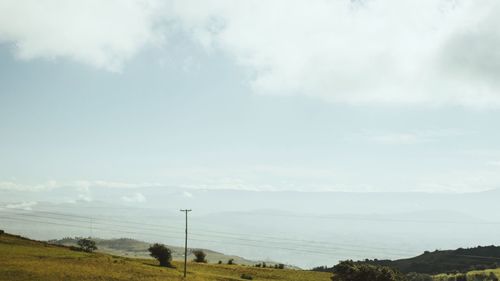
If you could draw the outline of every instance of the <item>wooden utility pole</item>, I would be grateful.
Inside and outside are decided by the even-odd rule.
[[[181,209],[180,211],[185,213],[185,246],[184,265],[184,278],[186,278],[187,268],[187,248],[188,230],[188,212],[190,212],[193,210],[189,209]]]

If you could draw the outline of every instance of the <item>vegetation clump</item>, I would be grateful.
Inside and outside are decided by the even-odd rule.
[[[241,276],[242,279],[249,280],[253,280],[253,277],[250,275],[245,273],[244,272]]]
[[[195,250],[191,253],[193,253],[195,257],[194,262],[203,263],[207,263],[206,254],[204,251],[200,250]]]
[[[95,241],[90,239],[91,238],[82,238],[77,241],[77,244],[82,251],[89,252],[89,253],[94,251],[98,249]]]
[[[366,280],[375,281],[406,281],[405,276],[393,269],[388,267],[372,265],[368,264],[356,263],[352,261],[344,261],[333,267],[334,277],[330,278],[334,281],[368,281]]]
[[[168,267],[172,267],[171,260],[172,262],[172,254],[171,250],[164,245],[163,244],[155,243],[148,248],[149,253],[150,251],[150,256],[151,256],[158,260],[160,266]]]
[[[433,279],[431,275],[419,273],[412,272],[406,275],[407,281],[433,281]]]

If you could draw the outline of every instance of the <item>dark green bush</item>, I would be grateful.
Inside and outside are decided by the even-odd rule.
[[[406,279],[404,275],[393,269],[388,267],[359,263],[355,263],[352,261],[343,261],[333,267],[334,277],[330,278],[334,281],[368,281],[366,280],[375,281],[405,281]]]
[[[205,252],[201,250],[195,250],[191,253],[193,253],[195,257],[194,262],[203,263],[207,263],[206,256]]]
[[[245,273],[241,275],[241,278],[247,280],[253,280],[253,277],[251,276],[252,275],[246,274]]]
[[[95,250],[97,250],[97,247],[95,241],[94,241],[89,238],[82,238],[77,241],[77,243],[80,248],[81,249],[86,252],[92,252]]]
[[[418,273],[413,272],[406,275],[407,281],[433,281],[433,279],[431,275]]]
[[[171,267],[172,267],[171,261],[172,259],[172,255],[171,250],[164,245],[163,244],[155,243],[156,244],[150,246],[148,250],[150,253],[150,255],[158,260],[160,264],[160,266]]]

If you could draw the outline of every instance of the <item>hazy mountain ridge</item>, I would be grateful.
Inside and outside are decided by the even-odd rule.
[[[412,257],[429,249],[450,249],[480,245],[500,245],[500,238],[496,234],[500,232],[499,190],[474,193],[448,193],[397,192],[371,193],[341,192],[307,192],[285,191],[267,192],[228,190],[194,190],[178,188],[165,189],[152,187],[140,190],[147,200],[147,204],[132,205],[114,200],[123,196],[123,190],[102,188],[90,192],[102,200],[66,202],[45,200],[29,206],[22,201],[3,203],[1,210],[10,218],[2,221],[6,230],[43,240],[59,237],[91,236],[109,239],[117,237],[129,237],[143,241],[155,241],[170,245],[182,246],[184,242],[184,216],[179,212],[179,208],[192,208],[189,218],[190,238],[189,245],[197,248],[212,249],[221,253],[229,253],[252,260],[272,260],[307,268],[323,264],[335,264],[338,260],[353,259],[389,259],[393,260]],[[34,221],[40,221],[39,227],[33,230]],[[213,204],[224,197],[224,204]],[[324,243],[326,247],[319,247],[317,243]],[[167,209],[164,201],[169,201]],[[51,195],[44,192],[39,195]]]
[[[98,252],[101,252],[121,256],[139,258],[151,258],[149,254],[148,249],[151,243],[129,238],[104,239],[98,238],[91,238],[95,241],[98,248]],[[233,255],[228,255],[215,251],[207,249],[199,249],[202,250],[207,254],[206,258],[209,263],[218,263],[219,260],[226,264],[229,259],[233,259],[236,264],[249,265],[254,265],[263,261],[257,261],[249,260],[239,256]],[[66,238],[49,240],[48,243],[67,246],[77,246],[78,237],[73,238],[67,237]],[[172,252],[172,256],[174,260],[183,260],[184,256],[184,248],[170,245],[166,245]],[[192,260],[195,258],[192,252],[196,248],[188,248],[188,260]],[[271,262],[266,262],[273,265],[277,262]]]

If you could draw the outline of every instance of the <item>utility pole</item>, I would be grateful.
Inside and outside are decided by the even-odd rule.
[[[184,278],[186,278],[187,266],[187,247],[188,229],[188,212],[190,212],[193,210],[189,209],[181,209],[180,211],[185,213],[185,247],[184,264]]]

